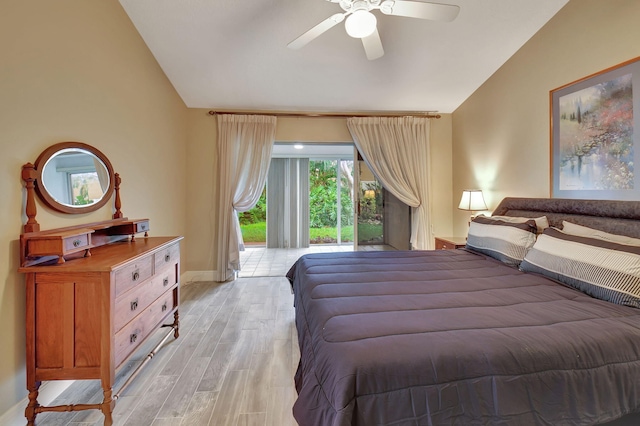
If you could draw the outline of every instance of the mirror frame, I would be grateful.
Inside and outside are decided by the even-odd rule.
[[[110,200],[113,194],[115,182],[115,176],[113,168],[107,157],[100,151],[94,147],[80,142],[62,142],[53,145],[43,151],[36,160],[34,165],[37,172],[34,188],[40,199],[49,207],[57,211],[69,214],[80,214],[92,212],[101,208]],[[102,198],[97,202],[80,207],[72,207],[61,203],[56,200],[49,194],[41,180],[42,167],[61,150],[70,148],[84,150],[92,154],[100,160],[106,167],[109,177],[109,185]]]

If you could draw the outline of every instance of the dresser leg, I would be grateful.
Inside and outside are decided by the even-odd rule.
[[[174,322],[172,326],[174,327],[174,338],[176,338],[176,340],[179,336],[179,314],[177,309],[176,312],[174,314]]]
[[[115,402],[112,398],[112,388],[107,388],[109,389],[104,389],[103,393],[104,397],[103,402],[101,405],[101,410],[104,416],[104,426],[112,426],[113,424],[112,412],[115,406]]]
[[[41,382],[36,382],[33,387],[29,387],[29,396],[28,394],[29,401],[27,406],[25,410],[25,416],[27,420],[27,425],[31,426],[35,425],[35,418],[37,413],[36,410],[39,406],[37,400],[38,394],[38,390]]]

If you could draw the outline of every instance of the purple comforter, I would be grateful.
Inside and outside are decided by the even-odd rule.
[[[526,425],[597,424],[640,411],[640,310],[600,301],[539,276],[523,273],[487,257],[462,250],[442,251],[365,252],[314,254],[301,257],[286,275],[293,285],[301,359],[296,376],[297,400],[292,410],[300,426],[387,425],[482,425],[493,424]]]

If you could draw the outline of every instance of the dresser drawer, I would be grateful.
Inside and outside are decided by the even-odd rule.
[[[151,332],[155,330],[157,325],[179,305],[176,299],[178,291],[170,291],[165,293],[144,310],[144,311],[115,334],[115,363],[118,367],[125,358],[130,354],[138,347]]]
[[[180,253],[180,249],[179,244],[174,244],[164,249],[159,251],[155,253],[155,270],[159,270],[164,268],[169,264],[173,265],[179,262]]]
[[[30,238],[27,244],[27,256],[32,257],[52,255],[56,255],[60,257],[91,248],[91,234],[95,231],[84,229],[36,236]]]
[[[117,297],[132,288],[138,285],[147,279],[152,276],[152,256],[150,255],[134,261],[135,262],[128,265],[117,270],[115,274],[115,292]]]
[[[149,225],[149,221],[147,220],[143,220],[145,221],[136,222],[135,224],[136,228],[136,232],[148,232],[150,228]]]
[[[115,304],[114,326],[116,333],[123,328],[126,324],[143,311],[153,302],[164,293],[173,287],[177,282],[175,275],[175,267],[168,267],[163,270],[156,273],[152,279],[142,283],[130,291],[123,294],[117,298]]]
[[[69,253],[77,250],[89,248],[90,242],[90,235],[89,233],[83,234],[72,237],[66,238],[62,241],[64,241],[65,252]]]

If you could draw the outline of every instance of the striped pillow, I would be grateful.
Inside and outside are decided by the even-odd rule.
[[[536,238],[536,222],[532,219],[522,223],[517,223],[487,218],[483,216],[477,216],[470,224],[467,240],[466,248],[485,254],[512,266],[518,266],[524,257],[528,249],[532,247]]]
[[[537,240],[520,265],[521,271],[538,273],[578,289],[596,298],[619,304],[640,308],[640,247],[626,245],[598,239],[567,234],[553,228],[548,228]]]
[[[567,221],[562,221],[562,232],[568,234],[587,237],[623,244],[640,246],[640,239],[609,233],[603,231],[572,223]]]

